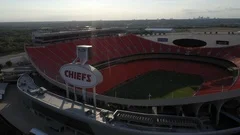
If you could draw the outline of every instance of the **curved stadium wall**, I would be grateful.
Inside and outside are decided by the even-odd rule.
[[[144,39],[140,37],[133,35],[125,35],[127,36],[115,37],[108,37],[76,40],[72,42],[66,43],[61,43],[53,45],[38,47],[26,47],[26,51],[32,63],[39,73],[47,80],[52,83],[61,88],[66,89],[66,87],[63,81],[56,75],[58,74],[56,69],[60,67],[65,63],[69,63],[75,56],[75,46],[81,44],[93,44],[93,49],[94,55],[93,59],[88,62],[96,66],[96,67],[105,61],[108,65],[111,61],[121,60],[125,57],[143,54],[150,54],[157,55],[155,54],[168,55],[180,55],[188,57],[209,57],[222,60],[231,63],[235,63],[235,67],[237,68],[237,73],[239,65],[237,56],[238,54],[239,46],[222,48],[193,48],[185,48],[181,47],[164,45],[159,43]],[[234,97],[240,92],[238,90],[239,86],[238,74],[235,79],[233,84],[224,92],[218,91],[214,94],[207,94],[199,96],[189,97],[182,99],[154,99],[149,101],[147,100],[139,100],[125,99],[105,96],[103,95],[97,95],[97,99],[106,102],[122,104],[127,105],[146,106],[169,105],[175,105],[201,102],[210,101]],[[45,61],[52,65],[53,69],[46,67]],[[88,92],[88,97],[92,96],[91,92]],[[81,94],[81,90],[76,93]],[[41,62],[39,58],[44,61]],[[233,52],[230,54],[227,52]]]

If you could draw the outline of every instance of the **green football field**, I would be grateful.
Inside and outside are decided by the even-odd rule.
[[[161,71],[155,71],[145,74],[121,84],[118,86],[106,92],[105,95],[123,98],[138,99],[149,99],[149,95],[151,95],[151,99],[162,98],[178,98],[192,96],[197,88],[202,84],[203,80],[200,76],[196,75],[186,74],[173,72],[171,71],[165,71],[159,70]]]

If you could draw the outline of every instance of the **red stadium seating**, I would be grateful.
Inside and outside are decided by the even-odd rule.
[[[165,53],[174,54],[195,55],[202,56],[219,58],[233,62],[239,69],[240,65],[240,50],[240,46],[219,48],[187,48],[162,44],[139,37],[135,35],[127,35],[123,36],[105,37],[86,39],[80,39],[63,43],[58,43],[46,46],[26,47],[26,51],[33,63],[43,72],[53,79],[56,79],[59,75],[58,71],[62,65],[72,62],[76,57],[76,46],[83,44],[91,44],[93,47],[93,58],[87,63],[92,64],[108,61],[112,59],[138,54],[149,53]],[[97,87],[98,93],[102,93],[125,81],[150,71],[162,69],[163,70],[174,71],[184,73],[201,75],[204,79],[205,82],[200,89],[195,95],[199,95],[213,93],[223,91],[222,86],[226,90],[234,90],[240,88],[240,81],[239,77],[234,78],[226,69],[220,68],[210,64],[178,60],[151,60],[147,61],[137,61],[129,63],[121,64],[101,69],[101,71],[104,77],[104,82]],[[142,68],[135,68],[140,67]]]
[[[127,55],[133,55],[138,53],[136,49],[136,47],[135,49],[133,44],[132,46],[132,44],[129,40],[127,36],[123,36],[120,38],[123,44],[125,45],[127,50],[129,50],[130,53]]]
[[[136,47],[139,52],[137,53],[145,53],[146,52],[144,47],[140,40],[141,40],[141,39],[133,35],[131,35],[130,34],[129,39],[134,46],[136,46]]]
[[[100,84],[97,88],[97,92],[100,94],[116,86],[117,85],[122,83],[129,79],[134,78],[139,75],[146,73],[150,71],[159,70],[173,71],[181,73],[193,74],[200,75],[206,80],[213,81],[209,86],[217,88],[221,90],[221,85],[216,85],[216,83],[221,81],[225,83],[225,86],[229,86],[232,84],[232,80],[227,80],[228,78],[225,80],[218,79],[227,76],[230,78],[230,74],[227,70],[222,70],[222,68],[218,68],[208,64],[200,64],[195,62],[191,62],[185,63],[184,61],[178,60],[152,60],[144,61],[146,60],[143,61],[137,61],[129,63],[121,64],[106,68],[102,70],[101,71],[104,77],[104,82]],[[185,67],[193,67],[190,69]],[[137,67],[142,67],[140,68],[135,68]]]
[[[120,41],[119,43],[119,38],[117,37],[111,37],[106,39],[111,46],[115,49],[116,55],[118,57],[128,56],[129,54],[125,48],[121,43]]]

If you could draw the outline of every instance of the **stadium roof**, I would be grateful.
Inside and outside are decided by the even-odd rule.
[[[6,73],[19,73],[26,72],[30,72],[36,70],[31,66],[21,66],[23,67],[18,67],[8,68],[2,69],[1,72]]]
[[[161,32],[172,32],[174,30],[171,28],[147,28],[144,30],[148,31]]]

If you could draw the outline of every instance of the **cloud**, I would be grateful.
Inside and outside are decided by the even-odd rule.
[[[226,10],[231,11],[240,11],[240,8],[236,8],[230,7],[231,8],[226,8]]]
[[[203,10],[197,9],[183,9],[183,12],[186,13],[199,13],[203,12]]]

